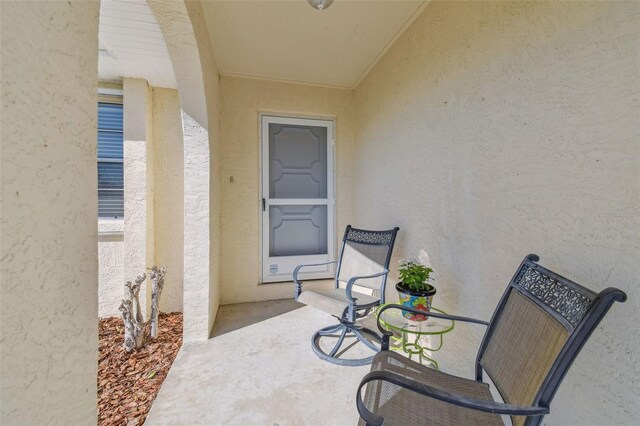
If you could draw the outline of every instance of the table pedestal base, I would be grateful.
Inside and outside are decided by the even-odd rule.
[[[409,341],[409,332],[402,332],[400,337],[394,336],[392,337],[393,341],[397,343],[397,346],[392,346],[392,350],[402,351],[409,354],[409,360],[415,355],[417,355],[421,364],[423,363],[423,359],[426,359],[429,363],[433,365],[436,370],[439,370],[438,362],[427,353],[437,351],[442,347],[443,341],[443,337],[441,334],[432,336],[438,339],[438,343],[436,347],[432,348],[421,344],[420,340],[422,336],[416,335],[413,342]]]

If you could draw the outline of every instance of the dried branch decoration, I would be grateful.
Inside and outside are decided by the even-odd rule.
[[[151,337],[155,339],[158,334],[159,300],[163,289],[167,267],[158,267],[154,265],[150,269],[150,273],[149,275],[152,280],[152,295],[151,318]]]
[[[144,344],[144,321],[140,306],[139,295],[141,285],[146,279],[146,274],[142,274],[136,278],[135,282],[128,281],[125,285],[125,296],[119,308],[122,313],[124,323],[125,331],[123,346],[126,352],[131,352],[132,350],[141,348]]]

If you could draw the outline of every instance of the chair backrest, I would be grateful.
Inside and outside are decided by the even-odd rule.
[[[399,228],[382,231],[373,231],[354,228],[348,225],[345,231],[339,257],[336,276],[336,287],[341,282],[347,283],[351,277],[358,276],[372,275],[388,269],[396,236]],[[381,292],[381,299],[384,304],[384,292],[386,284],[386,276],[370,279],[358,280],[357,285]]]
[[[609,288],[597,294],[537,264],[539,258],[535,255],[529,255],[523,261],[504,293],[488,327],[478,353],[476,368],[476,379],[481,381],[483,369],[494,383],[505,402],[518,405],[539,405],[547,407],[573,361],[592,332],[614,302],[626,300],[626,293],[614,288]],[[538,425],[542,417],[517,417],[512,417],[514,425]]]

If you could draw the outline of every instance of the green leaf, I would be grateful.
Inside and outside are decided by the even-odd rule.
[[[430,275],[433,271],[432,269],[420,263],[417,260],[411,259],[409,260],[404,260],[399,262],[399,270],[398,270],[401,281],[409,288],[414,291],[426,290],[430,279]]]

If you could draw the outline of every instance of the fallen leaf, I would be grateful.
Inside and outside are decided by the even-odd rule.
[[[99,324],[98,407],[98,426],[137,426],[143,424],[162,383],[182,344],[182,313],[160,313],[159,328],[159,338],[155,340],[148,340],[145,347],[131,353],[126,353],[122,347],[124,329],[121,318],[114,317],[100,319]],[[149,325],[144,328],[149,334]]]

